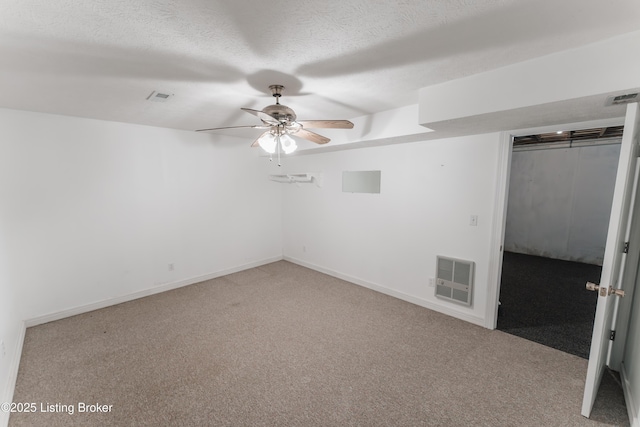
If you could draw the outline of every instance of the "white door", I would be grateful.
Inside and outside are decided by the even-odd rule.
[[[635,166],[637,155],[637,136],[640,118],[638,103],[627,105],[624,132],[621,147],[607,238],[600,282],[600,290],[597,303],[582,409],[581,414],[586,417],[590,416],[593,405],[600,383],[604,368],[608,363],[610,344],[610,332],[614,321],[613,316],[614,299],[618,297],[608,291],[610,287],[618,290],[623,282],[622,271],[625,238],[627,234],[630,217],[631,202],[634,188]]]
[[[628,252],[624,254],[621,267],[622,275],[619,288],[625,291],[624,298],[614,298],[614,311],[613,318],[614,322],[615,338],[612,343],[608,363],[609,368],[615,371],[621,372],[625,351],[626,341],[632,309],[634,290],[640,265],[640,196],[639,192],[640,168],[640,157],[636,160],[635,187],[632,194],[632,201],[629,212],[630,218],[627,229],[625,241],[631,243],[628,247]],[[637,143],[640,156],[640,138]]]

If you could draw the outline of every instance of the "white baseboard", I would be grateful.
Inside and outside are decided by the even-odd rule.
[[[457,318],[485,328],[485,319],[458,310],[452,307],[436,304],[427,300],[398,291],[370,282],[316,265],[302,260],[287,256],[283,256],[285,260],[305,267],[349,282],[417,305],[437,312]]]
[[[23,321],[20,326],[21,330],[19,332],[18,339],[16,343],[16,347],[13,353],[13,358],[10,365],[8,379],[5,390],[0,398],[0,403],[7,402],[12,402],[20,364],[21,357],[26,331],[26,326]],[[10,414],[9,412],[0,411],[0,426],[8,426]]]
[[[26,327],[31,327],[100,309],[137,299],[171,290],[209,280],[259,266],[282,260],[283,256],[277,256],[210,273],[204,275],[156,286],[132,293],[64,310],[25,320]]]
[[[636,408],[634,405],[636,401],[633,396],[631,387],[629,383],[624,362],[622,362],[620,368],[620,375],[627,409],[631,427],[640,427],[640,417],[639,410],[640,408]]]

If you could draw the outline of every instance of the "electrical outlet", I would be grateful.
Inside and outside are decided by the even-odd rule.
[[[174,271],[175,267],[174,269],[174,265],[175,264],[171,263],[169,264],[168,265],[168,270],[170,271]]]
[[[470,218],[470,226],[477,226],[478,224],[478,215],[471,215]]]
[[[429,278],[429,287],[435,287],[435,278]]]
[[[6,356],[6,350],[5,345],[3,340],[0,340],[0,351],[3,358]]]
[[[306,253],[306,245],[303,245],[302,248],[302,252],[305,253]]]

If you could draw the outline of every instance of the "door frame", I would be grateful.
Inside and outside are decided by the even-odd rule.
[[[568,131],[601,127],[624,126],[625,116],[616,118],[597,120],[565,124],[552,125],[501,132],[500,138],[496,179],[496,194],[493,212],[494,212],[492,225],[488,285],[485,318],[485,327],[494,330],[497,326],[503,257],[504,237],[506,226],[509,184],[511,172],[511,165],[513,146],[513,137],[554,132],[558,130]]]

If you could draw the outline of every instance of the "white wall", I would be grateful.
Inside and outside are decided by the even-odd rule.
[[[0,109],[0,236],[2,240],[0,247],[0,337],[11,351],[15,345],[22,320],[42,321],[87,308],[188,283],[214,275],[282,258],[281,213],[282,188],[267,179],[273,165],[247,148],[246,140],[143,126]],[[4,390],[10,374],[10,359],[20,355],[10,353],[0,363],[0,390]]]
[[[491,230],[496,188],[499,134],[483,135],[291,157],[286,159],[284,166],[288,173],[323,172],[323,187],[284,184],[283,212],[284,256],[302,264],[464,319],[481,325],[485,324]],[[476,276],[473,308],[469,308],[435,298],[434,289],[428,286],[428,279],[435,276],[435,264],[437,254],[476,261]],[[341,193],[342,171],[381,170],[381,194],[361,194]],[[480,216],[477,228],[469,225],[471,213]]]
[[[640,275],[636,281],[633,306],[627,336],[624,359],[625,382],[624,386],[627,387],[628,393],[627,395],[631,397],[631,401],[627,401],[628,407],[635,418],[633,427],[640,427]]]
[[[5,233],[12,257],[12,268],[22,305],[20,315],[26,319],[90,303],[275,257],[281,256],[280,208],[281,188],[266,179],[270,163],[246,147],[245,141],[228,138],[216,141],[212,136],[181,131],[92,120],[4,110],[0,112],[0,126],[3,130],[0,172],[5,216],[10,228]],[[174,264],[175,269],[170,272],[168,264]]]
[[[620,148],[619,144],[614,145],[584,146],[571,148],[522,151],[515,151],[512,156],[504,247],[506,251],[536,255],[552,258],[602,265]]]
[[[21,349],[24,326],[16,311],[17,303],[14,290],[11,286],[11,282],[8,270],[8,263],[7,250],[4,237],[2,232],[3,226],[2,217],[0,215],[0,338],[4,343],[4,355],[2,347],[0,350],[0,403],[5,402],[11,402],[15,383],[15,376],[21,353]],[[4,425],[8,422],[9,414],[0,410],[0,425]]]

